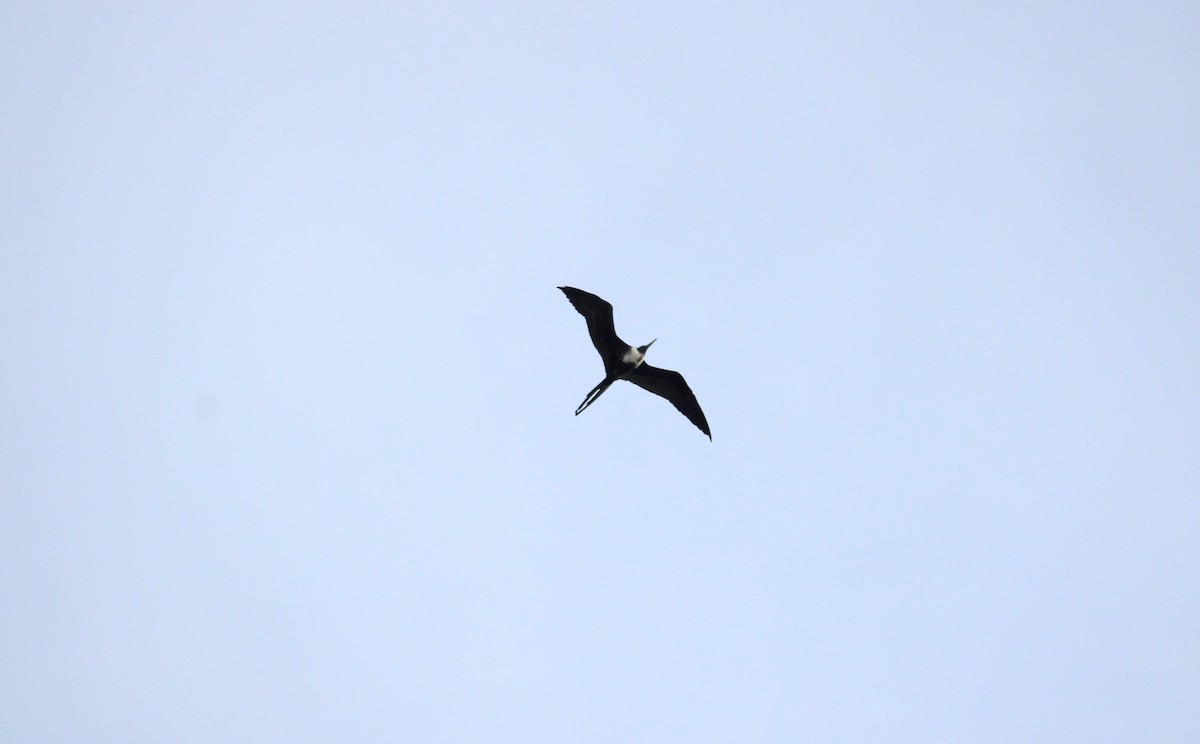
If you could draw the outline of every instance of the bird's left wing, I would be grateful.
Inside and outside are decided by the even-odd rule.
[[[690,421],[705,434],[712,438],[709,426],[704,414],[694,394],[680,373],[662,369],[643,363],[636,368],[624,378],[644,389],[668,400]]]

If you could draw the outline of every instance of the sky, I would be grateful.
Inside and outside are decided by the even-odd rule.
[[[1200,740],[1200,178],[1200,6],[1190,2],[812,3],[72,2],[12,0],[0,6],[0,723],[11,742],[1188,742]],[[571,414],[604,371],[560,285],[578,286],[613,303],[619,335],[636,346],[657,338],[648,361],[685,374],[713,429],[712,443],[663,400],[621,382],[579,417]]]

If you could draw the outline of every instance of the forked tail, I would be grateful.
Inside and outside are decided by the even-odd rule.
[[[609,378],[607,377],[591,390],[577,409],[574,415],[578,415],[584,410],[611,386],[617,378]]]

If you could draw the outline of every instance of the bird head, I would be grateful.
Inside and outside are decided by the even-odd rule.
[[[647,351],[650,347],[658,339],[656,339],[643,346],[638,347],[638,351],[644,356]]]

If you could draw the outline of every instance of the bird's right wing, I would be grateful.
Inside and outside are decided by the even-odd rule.
[[[668,400],[691,422],[711,439],[711,432],[703,412],[694,394],[680,373],[662,369],[643,363],[626,375],[624,379]]]
[[[559,287],[578,312],[585,317],[590,336],[595,347],[605,364],[607,372],[611,372],[610,362],[624,352],[627,346],[616,336],[613,318],[613,308],[611,304],[596,295],[571,287]]]

